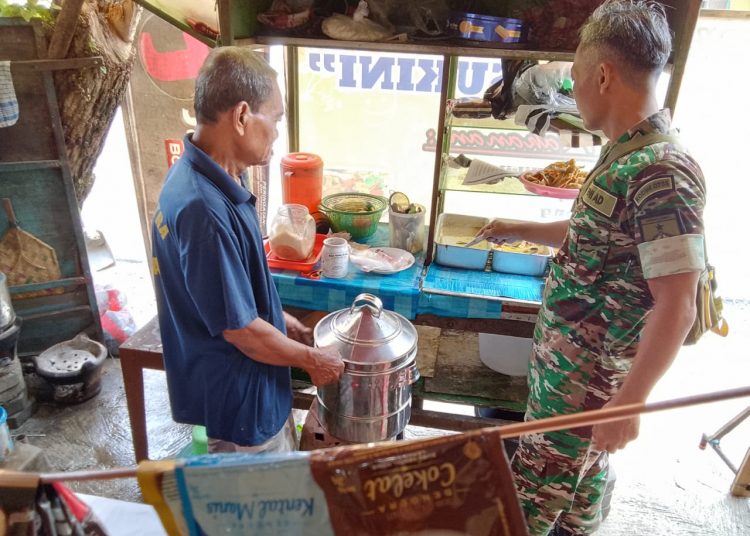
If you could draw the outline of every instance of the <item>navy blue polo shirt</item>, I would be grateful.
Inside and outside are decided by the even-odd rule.
[[[259,317],[286,333],[281,303],[267,264],[253,196],[186,136],[184,154],[170,169],[161,192],[152,227],[155,283],[165,367],[172,413],[176,422],[206,425],[208,436],[245,445],[260,445],[279,431],[290,413],[292,401],[290,367],[268,365],[249,358],[222,337],[223,330],[242,328]]]

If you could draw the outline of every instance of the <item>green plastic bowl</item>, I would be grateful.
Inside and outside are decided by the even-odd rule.
[[[327,215],[333,232],[348,232],[353,239],[364,239],[374,234],[377,229],[378,223],[384,211],[387,207],[387,201],[384,197],[361,193],[339,193],[324,197],[318,208]]]

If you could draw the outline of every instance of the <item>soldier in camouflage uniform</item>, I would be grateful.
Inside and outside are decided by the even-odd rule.
[[[483,231],[490,242],[521,239],[560,247],[551,264],[535,332],[528,379],[530,390],[526,417],[527,421],[621,404],[644,403],[651,389],[672,362],[695,318],[696,281],[705,264],[702,216],[705,199],[703,178],[698,164],[676,144],[662,141],[631,151],[589,175],[573,207],[570,221],[546,223],[492,221]],[[614,0],[600,6],[583,29],[573,68],[577,104],[588,129],[602,129],[611,141],[604,148],[597,168],[626,144],[639,145],[638,137],[670,133],[670,111],[659,110],[653,90],[671,49],[668,26],[662,10],[641,2]],[[616,451],[638,435],[638,418],[623,421],[523,437],[511,464],[531,534],[591,534],[600,523],[600,506],[607,475],[607,452]]]

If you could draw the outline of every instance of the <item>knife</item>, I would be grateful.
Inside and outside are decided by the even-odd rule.
[[[467,247],[467,248],[475,245],[486,239],[486,237],[482,234],[478,234],[480,235],[475,236],[472,240],[462,247]]]

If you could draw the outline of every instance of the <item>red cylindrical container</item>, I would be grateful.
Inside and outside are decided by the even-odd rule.
[[[282,189],[282,203],[287,204],[300,204],[306,206],[311,214],[318,212],[318,206],[322,198],[323,170],[323,161],[319,156],[311,153],[297,152],[288,154],[281,159]]]

